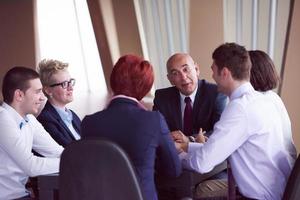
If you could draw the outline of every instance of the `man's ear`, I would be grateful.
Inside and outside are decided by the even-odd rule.
[[[176,84],[174,84],[172,79],[168,73],[167,76],[167,77],[170,83],[170,84],[174,86]]]
[[[231,74],[230,70],[226,67],[224,67],[221,71],[221,76],[225,78],[228,78]]]
[[[230,68],[225,67],[223,68],[224,72],[223,70],[223,76],[225,80],[233,80],[234,79],[232,75],[232,72],[228,69]]]
[[[17,102],[21,102],[23,100],[24,96],[25,95],[23,91],[19,89],[16,89],[14,93],[14,98]]]
[[[199,80],[200,76],[200,68],[198,64],[198,63],[195,62],[194,64],[196,72],[196,74]]]

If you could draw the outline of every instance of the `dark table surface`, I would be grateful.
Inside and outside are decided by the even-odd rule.
[[[176,178],[161,178],[159,181],[159,187],[169,187],[178,188],[179,196],[192,197],[192,192],[196,184],[197,184],[223,171],[228,167],[226,161],[216,166],[210,173],[201,174],[191,171],[187,170],[183,170],[182,174]],[[58,172],[57,174],[52,174],[42,175],[37,177],[39,196],[39,200],[58,200],[59,176]]]

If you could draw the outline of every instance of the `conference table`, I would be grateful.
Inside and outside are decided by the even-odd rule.
[[[209,173],[201,174],[191,171],[187,170],[183,170],[182,174],[176,178],[164,178],[159,181],[159,187],[175,187],[178,193],[177,196],[192,197],[194,188],[196,184],[201,182],[221,172],[227,168],[227,164],[225,160],[224,162],[218,165]],[[55,174],[42,175],[37,177],[37,182],[39,194],[39,200],[59,200],[59,174]]]

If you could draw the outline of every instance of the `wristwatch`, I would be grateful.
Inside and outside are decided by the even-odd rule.
[[[195,137],[191,136],[188,136],[189,141],[191,142],[195,142],[196,141]]]

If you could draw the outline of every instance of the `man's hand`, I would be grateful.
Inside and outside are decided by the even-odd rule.
[[[189,139],[179,130],[175,131],[174,131],[170,133],[172,138],[173,138],[175,145],[176,148],[179,153],[183,152],[183,151],[187,152],[188,148]]]
[[[176,150],[177,148],[178,153],[180,153],[184,151],[184,152],[188,152],[188,146],[189,142],[184,142],[180,143],[178,142],[174,142],[175,144]]]
[[[183,151],[182,147],[182,143],[174,142],[176,150],[177,150],[178,154],[182,153]]]
[[[204,136],[205,132],[205,130],[203,133],[202,128],[200,128],[199,132],[195,139],[196,142],[201,143],[205,143],[207,141],[208,137]]]
[[[189,142],[188,136],[187,138],[180,130],[175,130],[177,131],[173,131],[170,133],[172,138],[173,138],[174,141],[180,143],[185,142]]]

